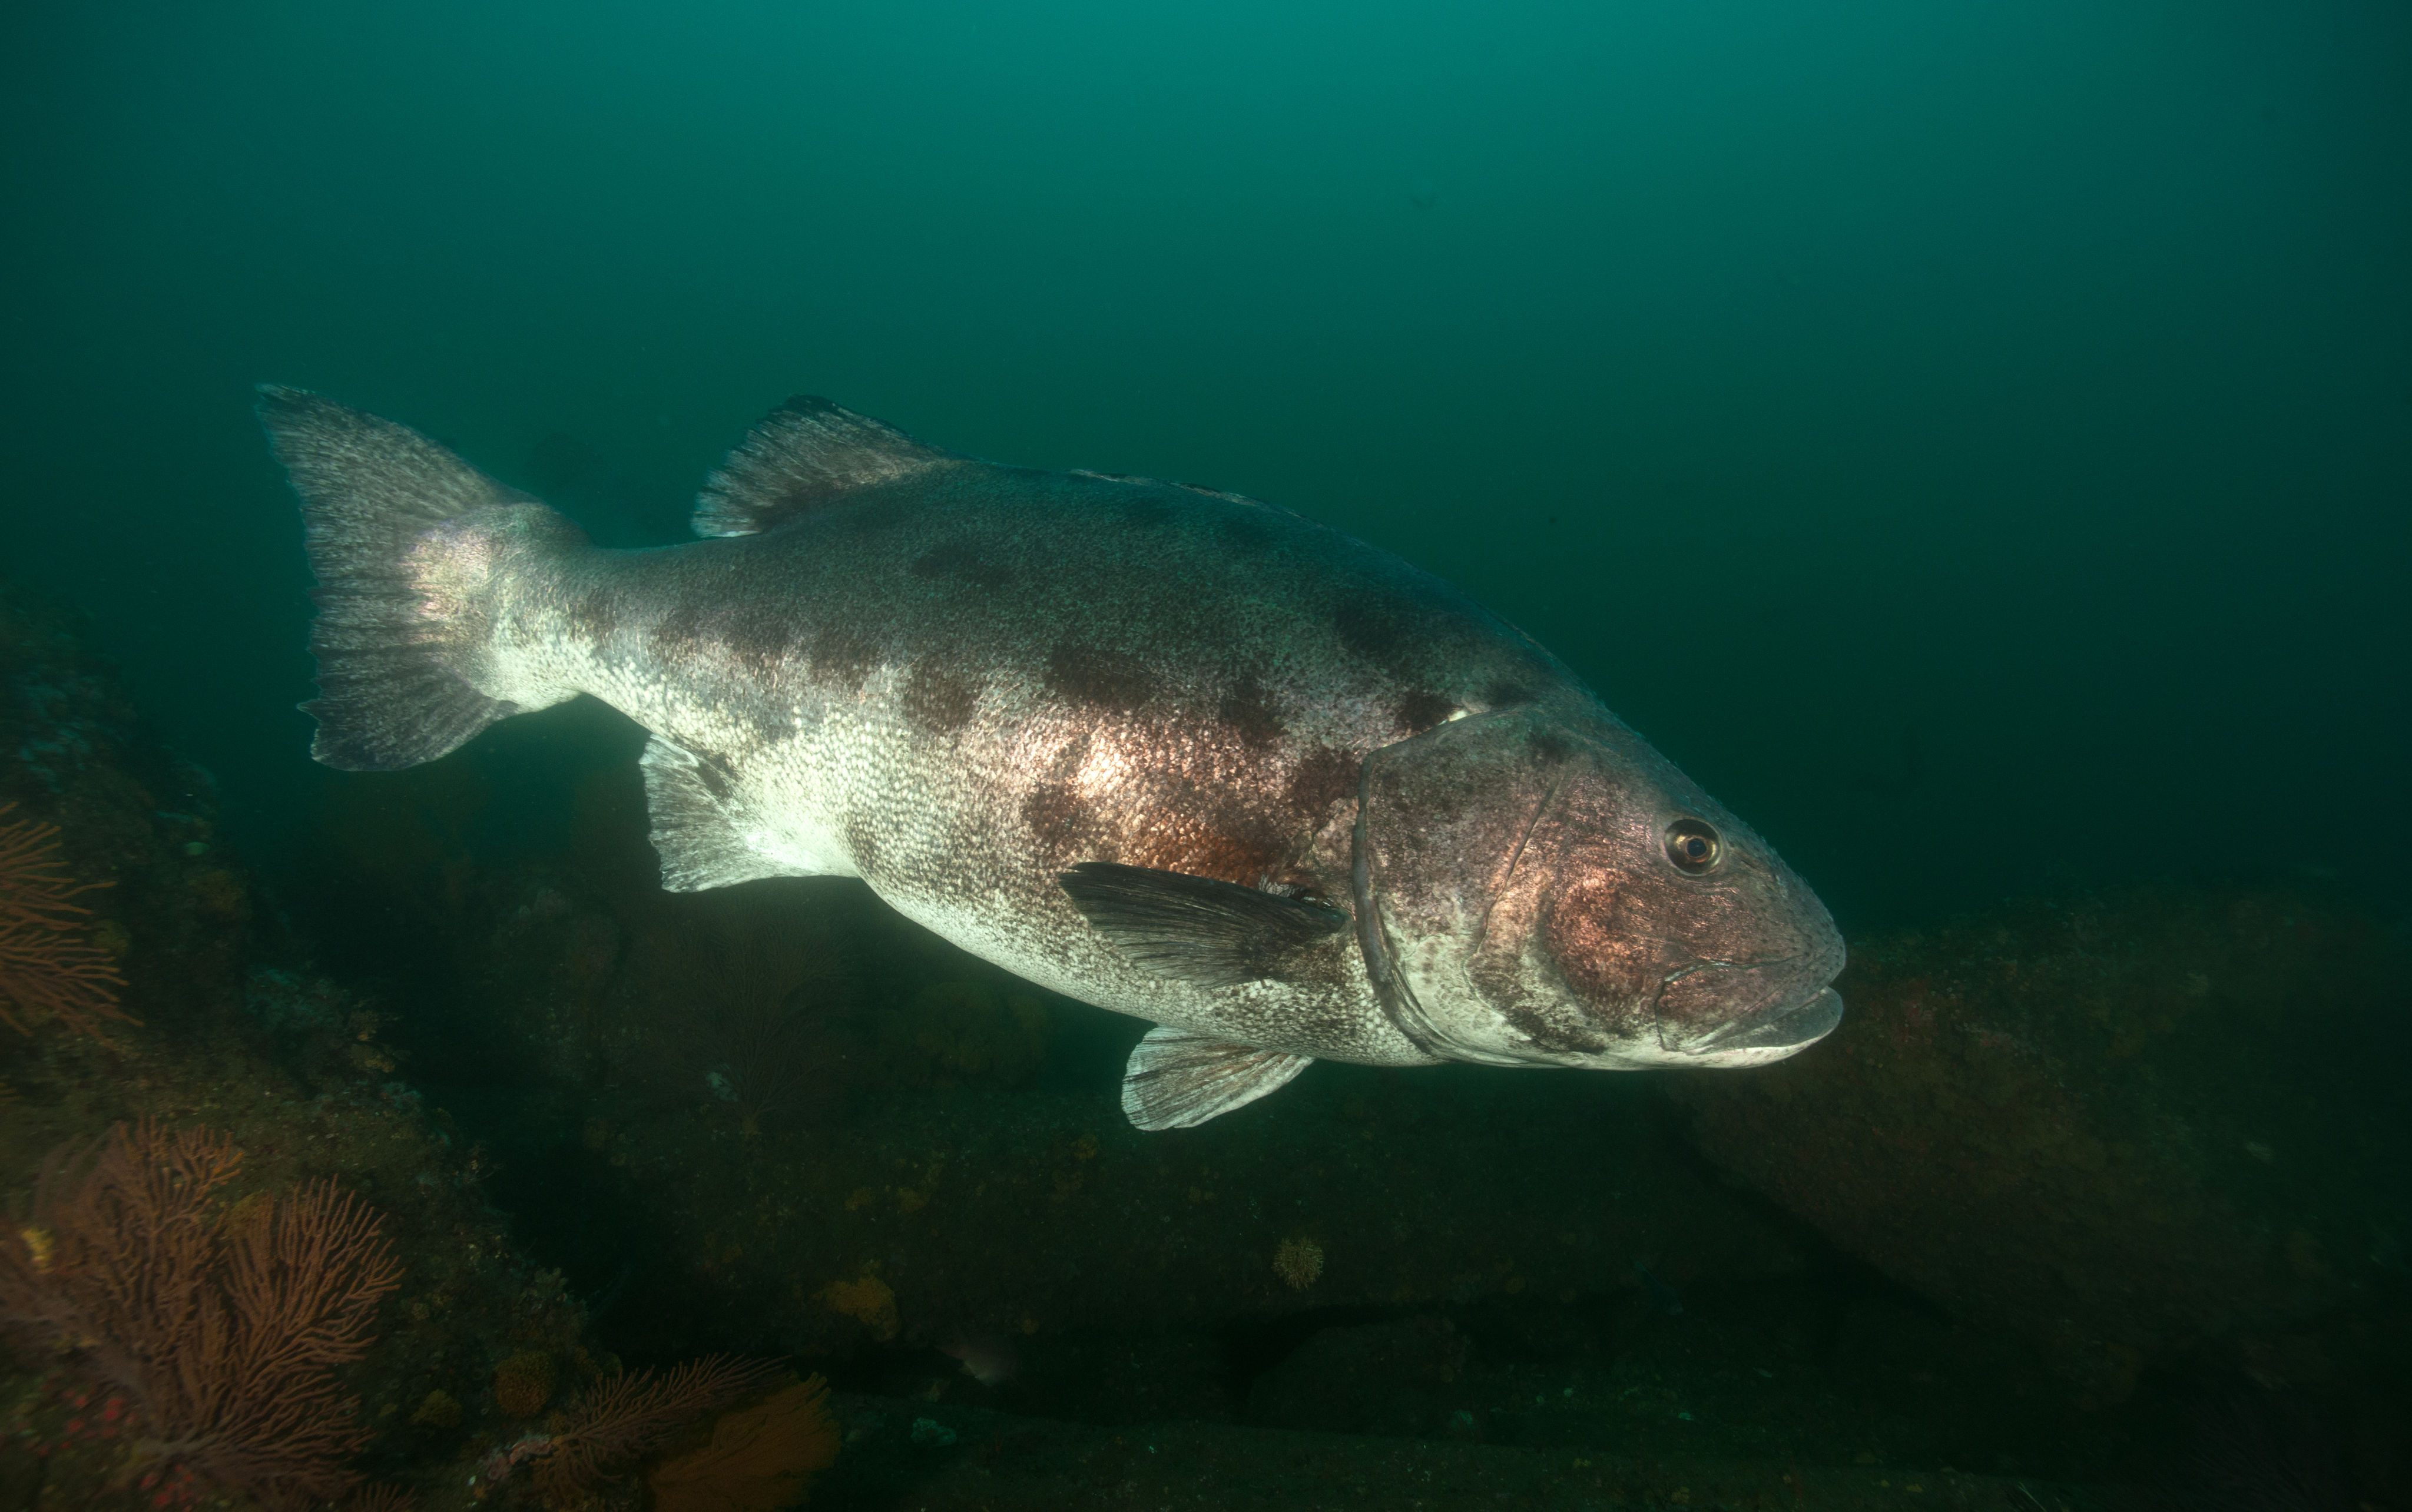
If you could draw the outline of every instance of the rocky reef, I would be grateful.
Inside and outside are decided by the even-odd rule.
[[[1962,1316],[2032,1341],[2092,1408],[2124,1403],[2148,1378],[2246,1379],[2268,1390],[2324,1397],[2376,1443],[2382,1424],[2412,1420],[2403,1365],[2412,1340],[2405,1245],[2412,1223],[2412,1128],[2394,1085],[2412,1042],[2412,953],[2404,935],[2329,880],[2308,873],[2257,887],[2161,886],[2011,903],[1991,914],[1854,943],[1844,1026],[1814,1052],[1744,1079],[1690,1075],[1669,1079],[1704,1154],[1810,1222],[1837,1245]]]
[[[1749,1074],[1640,1076],[1317,1065],[1276,1096],[1191,1132],[1138,1134],[1116,1103],[1122,1061],[1142,1026],[1035,990],[904,923],[850,881],[788,878],[693,896],[658,888],[628,726],[592,704],[509,722],[438,764],[321,783],[299,844],[249,863],[224,831],[212,781],[149,733],[66,620],[0,589],[0,801],[53,836],[83,939],[105,956],[121,1020],[0,1024],[0,1179],[23,1195],[0,1260],[25,1290],[50,1284],[39,1172],[74,1166],[119,1123],[215,1139],[242,1158],[201,1211],[227,1255],[285,1193],[336,1190],[375,1217],[399,1275],[362,1322],[358,1357],[326,1362],[329,1402],[357,1402],[337,1476],[354,1505],[747,1506],[1058,1507],[1195,1501],[1289,1505],[2140,1507],[2187,1504],[2188,1488],[2316,1462],[2335,1496],[2397,1505],[2409,1472],[2383,1429],[2406,1417],[2405,1128],[2388,1077],[2405,1044],[2403,939],[2318,879],[2070,895],[1854,943],[1843,1029],[1797,1060]],[[161,1506],[283,1493],[133,1443],[109,1375],[71,1341],[12,1326],[0,1507]]]
[[[1,1507],[148,1509],[259,1505],[264,1506],[457,1505],[495,1446],[524,1435],[525,1420],[609,1381],[617,1362],[590,1340],[584,1306],[520,1245],[486,1191],[493,1157],[403,1077],[393,1000],[344,988],[318,972],[222,831],[211,776],[170,754],[119,695],[112,670],[85,651],[71,619],[0,583],[0,804],[38,841],[28,864],[72,891],[74,934],[108,960],[106,1012],[59,1015],[37,976],[57,962],[19,956],[0,963],[0,998],[16,1010],[0,1034],[0,1177],[17,1194],[0,1247]],[[717,1399],[686,1402],[655,1440],[709,1431]],[[544,1397],[530,1396],[503,1365],[545,1361]]]

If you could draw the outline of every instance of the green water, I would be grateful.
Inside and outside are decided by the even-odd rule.
[[[1398,1505],[1456,1476],[1453,1505],[2105,1505],[2017,1478],[2204,1488],[2229,1473],[2201,1444],[2291,1433],[2345,1466],[2299,1498],[2186,1502],[2228,1510],[2403,1505],[2412,1167],[2403,1109],[2412,506],[2412,11],[2376,0],[1620,0],[1605,4],[134,4],[11,7],[0,23],[0,577],[75,612],[127,697],[32,633],[0,639],[0,800],[66,829],[77,876],[115,875],[150,1080],[0,1031],[0,1144],[28,1172],[75,1108],[213,1117],[250,1143],[309,1150],[412,1228],[412,1275],[449,1273],[443,1202],[474,1206],[539,1280],[462,1281],[453,1312],[386,1313],[365,1468],[464,1507],[463,1470],[534,1420],[498,1406],[495,1364],[532,1347],[566,1373],[728,1349],[831,1373],[854,1431],[825,1505],[1058,1506],[1070,1485],[1284,1505]],[[433,767],[367,778],[310,764],[309,581],[295,501],[251,414],[257,382],[306,387],[420,429],[618,547],[678,542],[702,478],[772,404],[807,391],[988,460],[1181,479],[1272,501],[1448,577],[1564,658],[1624,718],[1783,852],[1853,942],[1845,1028],[1790,1064],[1722,1080],[1331,1067],[1194,1135],[1140,1136],[1113,1102],[1136,1024],[1015,984],[829,878],[672,898],[656,888],[628,723],[589,702],[505,725]],[[133,711],[217,780],[218,829],[203,784],[74,742]],[[969,1385],[946,1351],[1000,1333],[1022,1352],[1015,1384]],[[1268,1268],[1304,1242],[1331,1264],[1310,1291]],[[410,1137],[323,1133],[330,1106]],[[953,1460],[907,1425],[944,1407]]]
[[[1277,501],[1450,576],[1570,661],[1617,711],[1779,844],[1849,926],[1993,898],[2043,878],[2316,865],[2387,882],[2412,829],[2401,799],[2412,148],[2405,18],[2396,7],[2323,4],[1343,6],[68,7],[17,13],[0,52],[7,137],[9,569],[95,610],[150,708],[264,826],[302,779],[305,584],[291,505],[245,416],[253,381],[316,387],[432,432],[503,477],[545,491],[609,543],[674,541],[701,475],[772,403],[809,389],[978,456],[1193,479]]]

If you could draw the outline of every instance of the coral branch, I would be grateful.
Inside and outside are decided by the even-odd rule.
[[[96,1020],[136,1022],[118,1006],[117,989],[125,985],[110,957],[86,938],[88,910],[68,900],[109,884],[76,884],[59,869],[55,826],[21,821],[0,827],[0,1021],[29,1035],[34,1024],[49,1018],[108,1045]],[[16,806],[0,804],[0,816]]]
[[[82,914],[89,912],[65,900],[107,884],[70,885],[69,878],[44,874],[59,864],[55,857],[57,828],[26,820],[0,827],[0,921],[14,919],[54,922],[60,913]],[[0,816],[14,811],[16,803],[0,804]]]
[[[221,1486],[276,1502],[341,1496],[358,1479],[342,1462],[369,1437],[353,1425],[359,1402],[333,1377],[331,1368],[360,1358],[378,1302],[398,1284],[400,1272],[373,1211],[327,1182],[249,1200],[213,1217],[213,1198],[238,1172],[240,1154],[228,1139],[205,1130],[166,1132],[149,1123],[115,1126],[97,1146],[56,1151],[46,1162],[25,1223],[0,1237],[0,1328],[22,1345],[55,1356],[80,1375],[125,1390],[145,1425],[151,1464],[182,1467]]]
[[[723,1409],[763,1388],[782,1373],[779,1362],[748,1361],[714,1355],[678,1367],[657,1381],[650,1371],[616,1372],[589,1389],[570,1409],[537,1466],[536,1488],[548,1498],[566,1497],[611,1478],[610,1466],[635,1460],[656,1448],[674,1432],[705,1414]]]

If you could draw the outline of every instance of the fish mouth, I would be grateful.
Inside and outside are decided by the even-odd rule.
[[[1758,1018],[1742,1020],[1684,1049],[1693,1054],[1724,1058],[1743,1051],[1751,1059],[1779,1059],[1798,1051],[1831,1034],[1841,1020],[1844,1006],[1840,994],[1831,986],[1822,988],[1804,1001]]]
[[[1804,957],[1736,971],[1711,966],[1676,974],[1664,984],[1655,1007],[1659,1048],[1691,1064],[1746,1065],[1786,1058],[1830,1034],[1840,1023],[1844,1002],[1830,983],[1838,962]]]

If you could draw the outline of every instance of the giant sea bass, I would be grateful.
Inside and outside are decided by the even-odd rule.
[[[1154,1023],[1131,1055],[1121,1100],[1140,1128],[1190,1127],[1277,1090],[1317,1058],[1386,1065],[1744,1066],[1788,1057],[1835,1027],[1844,946],[1824,907],[1771,847],[1618,720],[1549,653],[1449,585],[1389,554],[1278,507],[1233,494],[1140,477],[1002,466],[942,450],[817,397],[788,400],[707,481],[687,545],[606,551],[559,514],[405,427],[298,389],[265,388],[260,414],[301,497],[318,595],[315,757],[342,770],[390,771],[444,756],[496,720],[592,694],[651,732],[641,760],[663,887],[696,891],[776,875],[855,875],[903,914],[967,949],[1061,993]]]

